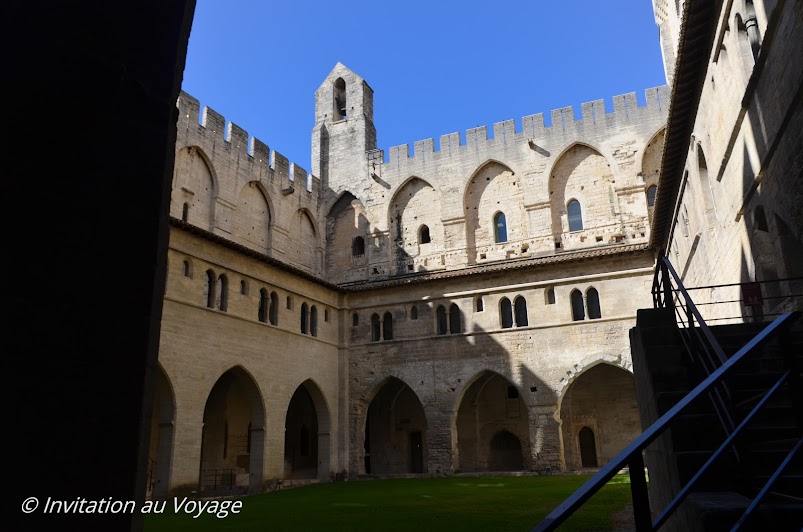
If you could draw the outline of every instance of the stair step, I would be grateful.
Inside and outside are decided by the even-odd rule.
[[[751,503],[751,499],[734,492],[696,492],[689,495],[688,503],[691,508],[698,516],[706,532],[720,532],[729,531]],[[761,530],[775,532],[800,532],[803,521],[803,504],[775,501],[762,503],[746,523],[745,530]]]

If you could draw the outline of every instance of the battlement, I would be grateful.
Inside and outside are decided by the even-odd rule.
[[[613,112],[606,112],[605,101],[601,99],[581,104],[580,119],[575,119],[575,108],[570,106],[552,110],[549,114],[550,124],[546,126],[544,112],[521,118],[521,131],[517,133],[514,119],[493,123],[493,137],[489,136],[487,127],[483,126],[467,129],[464,142],[458,132],[439,136],[439,149],[435,149],[434,138],[415,141],[411,153],[409,143],[390,147],[386,164],[399,166],[433,159],[455,156],[475,150],[481,145],[489,147],[514,143],[525,143],[531,140],[537,144],[554,144],[550,140],[558,141],[563,138],[585,136],[593,132],[610,135],[611,130],[636,125],[642,122],[666,118],[670,96],[670,87],[666,85],[645,90],[646,105],[638,105],[637,94],[633,92],[612,97]]]
[[[287,157],[275,150],[271,150],[266,143],[255,137],[249,136],[248,132],[233,122],[225,120],[224,116],[205,105],[201,110],[200,101],[182,90],[176,103],[180,114],[179,127],[190,128],[194,125],[200,128],[203,135],[210,140],[215,140],[214,137],[224,142],[231,154],[244,154],[252,158],[255,164],[261,164],[269,168],[274,178],[280,181],[288,181],[295,186],[303,183],[307,191],[313,192],[313,188],[317,189],[320,182],[318,178],[314,176],[301,166],[289,161]]]

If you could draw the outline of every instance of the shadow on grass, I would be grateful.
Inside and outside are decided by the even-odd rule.
[[[170,498],[163,514],[146,516],[145,532],[182,530],[213,531],[226,530],[249,531],[304,531],[321,529],[343,531],[424,531],[433,530],[528,531],[588,479],[588,475],[555,476],[400,479],[396,480],[369,480],[322,484],[239,498],[243,506],[239,513],[220,518],[212,514],[195,515],[174,511],[174,501]],[[617,475],[560,529],[594,531],[612,530],[612,515],[630,503],[629,478],[625,475]]]

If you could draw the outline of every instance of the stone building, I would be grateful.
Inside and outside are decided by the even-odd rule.
[[[668,247],[691,285],[716,284],[714,280],[783,279],[800,274],[800,179],[767,179],[773,175],[800,176],[800,68],[783,70],[783,60],[800,61],[800,2],[734,2],[720,20],[713,65],[708,69],[687,155],[669,159],[668,143],[684,139],[670,119],[684,96],[675,75],[690,53],[676,3],[654,0],[669,86],[647,89],[645,106],[638,105],[635,92],[614,97],[611,114],[601,100],[583,104],[577,120],[571,106],[541,114],[442,136],[388,149],[377,149],[371,86],[348,68],[338,63],[316,91],[311,174],[184,92],[180,94],[167,281],[160,338],[159,374],[151,434],[149,488],[155,496],[185,490],[259,491],[274,482],[366,475],[450,474],[479,471],[561,471],[602,465],[641,432],[628,336],[638,308],[649,307],[656,249]],[[770,33],[778,44],[765,50],[761,43]],[[712,300],[731,296],[710,290]]]

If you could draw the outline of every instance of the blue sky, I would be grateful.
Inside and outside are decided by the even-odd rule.
[[[309,171],[310,167],[310,141],[314,120],[314,92],[338,60],[365,79],[374,91],[374,115],[378,147],[388,152],[388,147],[434,137],[452,133],[513,118],[521,130],[521,117],[571,105],[578,114],[581,103],[603,98],[610,112],[613,96],[636,91],[639,104],[644,104],[644,89],[665,84],[657,27],[654,22],[651,0],[591,1],[435,1],[375,2],[343,0],[336,2],[310,1],[198,0],[189,43],[182,89]]]

